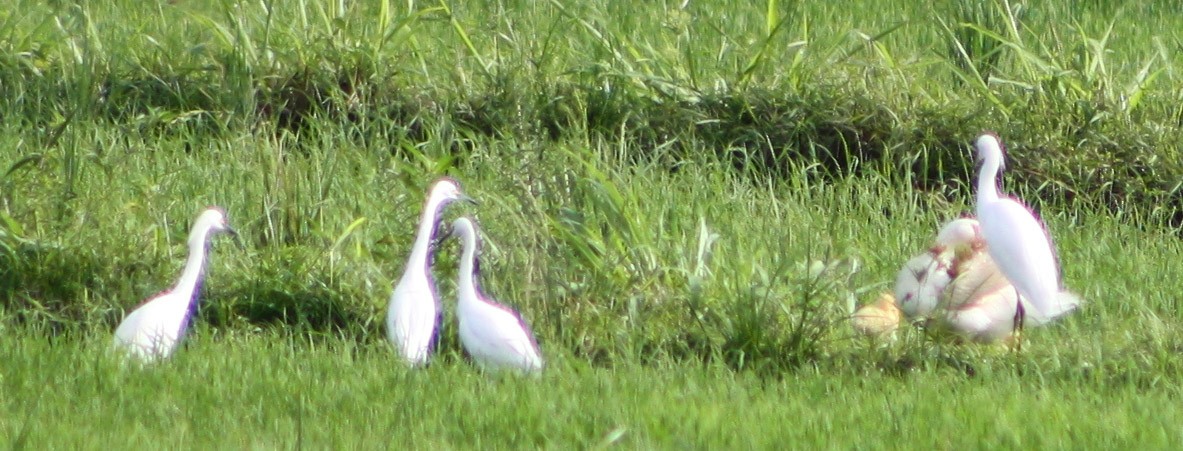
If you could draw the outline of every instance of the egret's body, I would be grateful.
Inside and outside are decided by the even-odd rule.
[[[951,221],[941,228],[932,247],[926,252],[916,256],[909,260],[897,275],[895,293],[898,306],[908,320],[913,321],[929,317],[937,307],[941,294],[952,279],[951,271],[955,249],[959,246],[968,246],[980,249],[982,241],[978,231],[978,222],[972,219],[962,218]]]
[[[178,282],[170,289],[146,301],[127,315],[115,331],[114,346],[143,361],[150,361],[169,357],[177,348],[185,335],[196,311],[201,284],[203,280],[205,263],[210,235],[219,232],[235,233],[227,223],[223,212],[217,208],[211,208],[204,211],[193,225],[188,241],[189,253],[187,261]]]
[[[900,311],[895,302],[894,296],[890,293],[882,293],[875,302],[865,305],[857,310],[851,315],[852,325],[856,333],[874,339],[887,339],[893,336],[899,324],[901,318]]]
[[[473,201],[461,193],[458,182],[448,178],[437,180],[430,191],[420,218],[417,234],[402,276],[395,286],[389,301],[386,322],[388,337],[402,358],[413,366],[426,364],[437,338],[436,331],[441,312],[439,299],[431,271],[434,248],[433,239],[437,231],[441,214],[445,206],[457,200]]]
[[[1054,255],[1051,240],[1044,226],[1027,207],[1014,199],[1000,195],[997,180],[1002,167],[1003,152],[998,138],[991,134],[983,134],[974,142],[982,165],[978,176],[976,209],[981,231],[990,255],[1001,271],[1016,289],[1023,303],[1023,311],[1026,323],[1034,325],[1044,324],[1076,309],[1081,301],[1076,296],[1061,290],[1059,270]]]
[[[479,265],[476,254],[479,242],[479,232],[474,222],[468,218],[459,218],[453,224],[452,233],[461,239],[463,247],[458,278],[458,303],[459,337],[467,352],[478,365],[489,368],[509,368],[529,372],[542,370],[544,363],[534,337],[519,314],[487,297],[478,289]]]
[[[984,343],[989,343],[1010,338],[1014,332],[1014,320],[1018,303],[1018,293],[999,269],[985,249],[962,249],[957,252],[951,273],[954,277],[942,294],[940,305],[930,322],[930,329],[948,331],[967,340]]]

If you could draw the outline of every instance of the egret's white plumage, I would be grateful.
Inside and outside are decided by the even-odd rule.
[[[143,361],[150,361],[169,357],[176,349],[184,337],[197,307],[199,293],[204,274],[204,269],[209,239],[212,234],[222,232],[237,235],[228,224],[221,208],[211,207],[200,214],[193,226],[188,239],[189,255],[179,280],[172,288],[146,301],[127,315],[115,331],[114,346]]]
[[[426,364],[436,340],[436,330],[441,311],[439,299],[431,272],[431,267],[435,244],[433,240],[437,230],[444,207],[456,200],[473,201],[461,192],[458,182],[449,178],[442,178],[433,184],[422,212],[416,236],[402,276],[394,288],[389,303],[386,321],[388,338],[405,361],[414,366]]]
[[[952,278],[949,271],[952,267],[955,248],[964,245],[980,249],[982,241],[979,234],[977,220],[962,218],[951,221],[941,228],[934,243],[929,250],[910,259],[897,274],[895,291],[896,301],[900,309],[908,320],[913,321],[928,317],[938,305],[940,296]]]
[[[951,272],[952,279],[942,294],[940,304],[928,324],[931,331],[947,331],[970,341],[989,343],[1011,338],[1014,332],[1014,320],[1018,303],[1018,293],[1003,274],[985,249],[974,249],[964,246],[956,249]]]
[[[454,221],[451,233],[461,239],[463,247],[458,278],[458,303],[459,337],[468,354],[481,366],[492,368],[510,368],[529,372],[541,370],[544,364],[534,337],[518,313],[497,303],[482,293],[478,287],[479,267],[477,256],[479,241],[479,232],[473,220],[463,217]]]
[[[976,139],[975,144],[981,166],[977,183],[977,217],[990,255],[1001,271],[1016,289],[1023,303],[1026,324],[1041,325],[1079,308],[1080,300],[1076,296],[1061,289],[1059,272],[1050,237],[1043,225],[1027,207],[1014,199],[1000,196],[997,179],[1003,166],[1003,149],[997,136],[987,132]]]

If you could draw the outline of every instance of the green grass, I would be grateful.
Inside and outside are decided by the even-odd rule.
[[[1136,445],[1166,448],[1180,439],[1177,377],[1165,380],[1129,373],[1140,370],[1123,364],[1111,367],[1073,351],[1048,352],[1042,349],[1020,357],[975,355],[973,377],[950,365],[934,364],[921,370],[888,373],[859,362],[795,372],[769,379],[715,365],[680,363],[599,367],[560,351],[550,353],[550,369],[538,378],[483,375],[451,354],[421,372],[396,366],[384,344],[316,343],[275,334],[215,334],[203,327],[186,350],[166,365],[143,370],[122,367],[104,353],[107,336],[65,342],[30,337],[4,349],[3,404],[6,414],[0,425],[10,444],[41,447],[167,446],[264,448],[426,446],[449,448],[496,447],[587,447],[611,444],[633,448],[672,447],[840,447],[895,448],[916,447],[1112,447]]]
[[[153,445],[207,447],[551,447],[708,448],[835,447],[1166,447],[1178,442],[1183,271],[1178,264],[1183,153],[1178,146],[1180,18],[1168,3],[1118,7],[1078,1],[1063,5],[973,1],[931,10],[913,2],[864,2],[839,8],[816,2],[731,6],[721,2],[600,6],[597,2],[365,3],[340,12],[336,2],[43,3],[16,0],[0,10],[0,250],[0,440],[17,448]],[[844,319],[851,301],[866,302],[888,289],[903,261],[926,247],[942,222],[972,211],[970,140],[983,128],[997,129],[1010,147],[1004,188],[1037,207],[1055,237],[1066,285],[1087,299],[1084,310],[1050,327],[1027,331],[1022,353],[932,342],[908,330],[892,346],[876,347],[853,337]],[[403,264],[428,183],[447,173],[481,204],[447,213],[476,213],[485,234],[484,287],[525,314],[550,364],[539,379],[483,374],[462,360],[451,317],[447,318],[441,358],[424,372],[403,369],[382,337],[386,300]],[[103,351],[124,311],[172,283],[180,269],[188,226],[202,206],[223,205],[247,246],[216,242],[197,329],[175,360],[151,369],[124,368]],[[457,249],[453,242],[440,249],[437,274],[450,316]]]

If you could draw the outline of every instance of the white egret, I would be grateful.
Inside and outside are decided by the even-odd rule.
[[[952,221],[943,226],[938,233],[936,240],[929,250],[910,259],[898,273],[896,279],[895,294],[898,306],[909,321],[927,318],[937,306],[941,294],[952,278],[949,272],[951,268],[955,248],[964,245],[979,249],[983,243],[979,234],[979,224],[975,219],[961,218]]]
[[[899,324],[901,316],[900,311],[895,302],[894,296],[890,293],[882,293],[875,302],[862,306],[851,315],[852,326],[856,333],[874,339],[887,339],[893,336]]]
[[[431,271],[435,245],[434,239],[443,209],[454,201],[475,202],[462,193],[458,182],[450,178],[441,178],[432,185],[421,215],[417,233],[402,276],[394,288],[389,302],[386,323],[388,337],[401,357],[413,366],[426,364],[437,339],[436,330],[441,312],[439,299]]]
[[[1033,325],[1044,324],[1078,308],[1080,301],[1078,297],[1061,289],[1060,276],[1050,237],[1045,227],[1026,206],[1014,199],[1000,196],[998,178],[1003,167],[1003,149],[999,138],[992,133],[985,133],[977,138],[975,145],[981,166],[977,183],[977,216],[988,251],[1000,270],[1018,291],[1018,297],[1023,301],[1021,305],[1022,313],[1016,316],[1016,322],[1026,321]]]
[[[479,232],[473,220],[465,216],[454,221],[451,235],[460,237],[463,247],[458,277],[458,303],[459,337],[467,352],[478,365],[489,368],[511,368],[527,372],[540,371],[544,364],[536,342],[530,330],[517,312],[497,303],[482,293],[478,288],[479,265],[477,254],[479,243]]]
[[[169,357],[176,349],[186,334],[197,308],[200,289],[204,276],[204,268],[210,235],[223,231],[237,238],[237,234],[228,224],[224,213],[220,208],[212,207],[202,212],[193,225],[188,239],[189,255],[179,280],[172,288],[144,302],[127,315],[115,331],[114,346],[143,361],[152,361]]]
[[[962,247],[957,250],[950,273],[953,278],[942,294],[940,304],[928,323],[928,329],[932,332],[947,331],[970,341],[989,343],[1012,338],[1015,331],[1014,323],[1018,301],[1018,293],[997,266],[986,250]]]

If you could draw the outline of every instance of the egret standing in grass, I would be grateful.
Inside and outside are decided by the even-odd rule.
[[[388,337],[402,358],[413,366],[426,364],[437,339],[436,330],[441,313],[440,302],[431,271],[436,244],[434,238],[438,228],[443,210],[446,206],[458,200],[473,203],[472,199],[463,194],[457,181],[450,178],[442,178],[435,182],[430,191],[420,218],[417,234],[402,276],[396,285],[390,298],[386,321]]]
[[[1003,149],[999,139],[994,133],[985,133],[975,140],[977,158],[981,165],[977,183],[977,217],[989,254],[1002,272],[1018,292],[1018,313],[1015,317],[1016,328],[1027,320],[1033,325],[1044,324],[1078,308],[1080,300],[1077,296],[1062,290],[1059,271],[1049,234],[1044,226],[1026,206],[1014,199],[999,195],[999,177],[1003,165]]]
[[[477,254],[479,243],[479,232],[473,220],[464,216],[453,222],[452,235],[460,238],[463,247],[458,276],[458,303],[459,337],[467,352],[478,365],[489,368],[509,368],[529,372],[540,371],[544,363],[533,335],[518,313],[497,303],[482,293],[478,287],[479,265]]]
[[[204,276],[204,269],[210,236],[219,232],[225,232],[237,238],[237,234],[228,224],[224,213],[220,208],[211,207],[201,213],[194,224],[188,239],[189,255],[179,280],[171,289],[144,302],[126,316],[115,332],[113,345],[144,361],[151,361],[169,357],[176,349],[186,334],[196,312],[200,289]]]
[[[909,321],[927,318],[937,306],[941,294],[952,277],[949,271],[952,266],[955,248],[965,245],[979,249],[984,245],[980,236],[978,220],[963,218],[951,221],[941,228],[934,243],[927,252],[918,255],[909,260],[897,275],[895,291],[896,300],[900,309]]]

